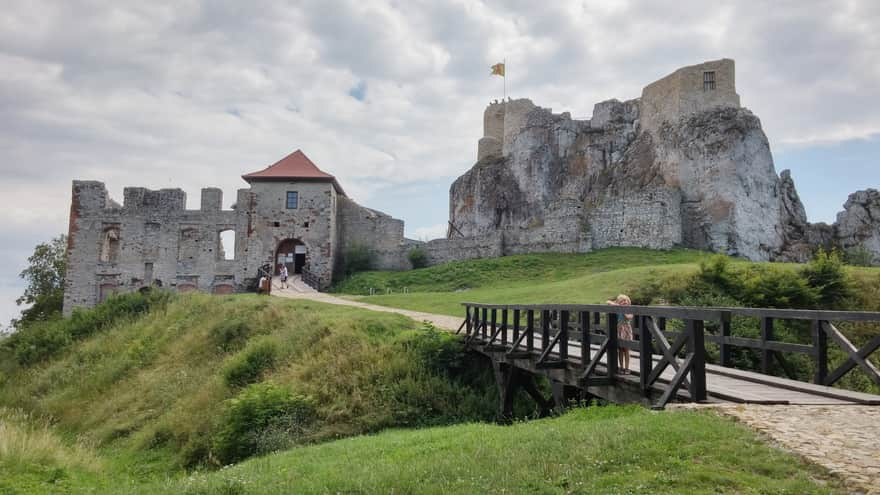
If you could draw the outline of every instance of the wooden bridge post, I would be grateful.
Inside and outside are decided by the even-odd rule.
[[[570,314],[568,310],[560,311],[559,320],[559,355],[561,360],[564,361],[568,359],[568,353],[569,331],[568,327]]]
[[[618,320],[616,313],[607,313],[607,341],[606,360],[608,375],[609,379],[614,379],[618,373],[618,351],[619,347],[617,326]]]
[[[542,310],[541,315],[541,325],[542,333],[541,350],[543,351],[550,343],[550,310]]]
[[[767,341],[773,340],[773,319],[770,317],[763,317],[761,320],[761,333],[760,338],[762,347],[761,350],[761,372],[769,375],[771,355],[771,351],[766,347]]]
[[[518,342],[520,333],[520,309],[514,309],[513,314],[513,333],[512,340],[514,343]]]
[[[508,324],[508,310],[506,309],[502,309],[501,330],[501,339],[502,345],[506,346],[507,342]]]
[[[648,321],[650,317],[646,316],[640,316],[641,321],[639,339],[640,365],[639,369],[640,377],[640,388],[643,395],[647,398],[650,389],[649,378],[653,369],[653,358],[652,339],[651,332],[648,325],[654,323]]]
[[[590,360],[591,356],[590,331],[590,313],[585,311],[579,312],[579,320],[581,328],[581,359],[582,367],[586,368]]]
[[[466,335],[469,336],[471,332],[472,324],[471,307],[466,305]]]
[[[728,310],[721,313],[721,320],[720,335],[721,339],[719,343],[720,365],[724,367],[728,367],[731,366],[731,351],[730,346],[727,342],[727,338],[731,336],[731,314]]]
[[[689,390],[692,400],[697,401],[704,401],[707,399],[706,382],[706,355],[704,333],[704,322],[701,320],[689,320],[686,320],[686,330],[688,334],[688,346],[693,355],[691,366],[691,379],[689,385]]]
[[[496,335],[497,323],[497,311],[494,307],[490,312],[491,323],[491,328],[489,333],[490,339],[494,339]],[[488,343],[491,344],[491,342]]]
[[[487,329],[488,313],[488,309],[483,307],[482,312],[482,316],[481,335],[484,341],[487,337]]]
[[[822,321],[818,320],[812,320],[812,336],[815,355],[815,366],[814,383],[821,385],[825,385],[827,377],[828,371],[827,353],[828,349],[828,338],[822,327]]]
[[[526,348],[528,352],[534,351],[534,332],[535,328],[534,323],[534,310],[529,309],[527,311],[527,315],[526,344],[527,342]]]

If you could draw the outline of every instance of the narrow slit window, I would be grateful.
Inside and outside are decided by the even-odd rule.
[[[294,191],[288,191],[287,196],[286,205],[287,209],[298,209],[298,192]]]
[[[703,73],[703,87],[704,91],[711,90],[715,90],[716,87],[715,82],[715,71],[708,71]]]

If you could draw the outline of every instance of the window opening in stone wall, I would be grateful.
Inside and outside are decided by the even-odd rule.
[[[310,224],[310,222],[306,221],[305,223],[304,221],[303,227],[305,228],[309,228]]]
[[[191,228],[181,230],[178,247],[178,260],[183,261],[193,260],[198,258],[199,250],[198,230]]]
[[[227,229],[219,232],[218,238],[217,257],[218,260],[235,260],[235,231],[232,229]]]
[[[104,230],[102,241],[100,256],[100,261],[114,263],[117,261],[120,247],[120,238],[119,229],[115,227],[111,227]]]
[[[287,191],[287,200],[286,205],[287,209],[298,209],[298,192],[294,191]]]
[[[703,73],[703,87],[704,91],[709,90],[715,90],[715,71],[708,71]]]

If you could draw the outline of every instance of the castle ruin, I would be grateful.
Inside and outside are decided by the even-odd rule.
[[[407,255],[415,247],[425,250],[430,263],[536,252],[581,253],[610,246],[634,246],[661,249],[683,246],[760,260],[806,260],[817,246],[865,249],[880,263],[880,193],[872,189],[852,193],[834,225],[809,224],[788,170],[777,176],[767,139],[756,116],[739,104],[733,60],[722,59],[680,69],[644,88],[641,97],[629,101],[608,100],[595,105],[591,119],[576,120],[521,99],[491,103],[484,113],[484,134],[477,144],[477,163],[450,186],[449,238],[422,242],[404,238],[402,221],[349,200],[336,178],[321,170],[299,150],[261,171],[241,176],[251,187],[239,190],[234,207],[224,211],[220,189],[203,188],[200,210],[187,210],[185,193],[179,189],[125,188],[123,205],[111,200],[102,182],[77,181],[73,183],[64,310],[93,305],[112,294],[160,284],[180,291],[235,292],[251,288],[261,266],[287,264],[291,273],[305,273],[317,288],[325,290],[340,271],[346,250],[357,245],[373,251],[376,269],[397,270],[410,268]],[[223,252],[222,233],[234,231],[235,253]]]

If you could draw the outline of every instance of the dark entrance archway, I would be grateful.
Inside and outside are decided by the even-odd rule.
[[[302,269],[306,262],[306,245],[297,239],[285,239],[278,244],[275,257],[275,275],[279,274],[280,268],[282,264],[286,265],[290,274],[298,274],[302,272]]]

